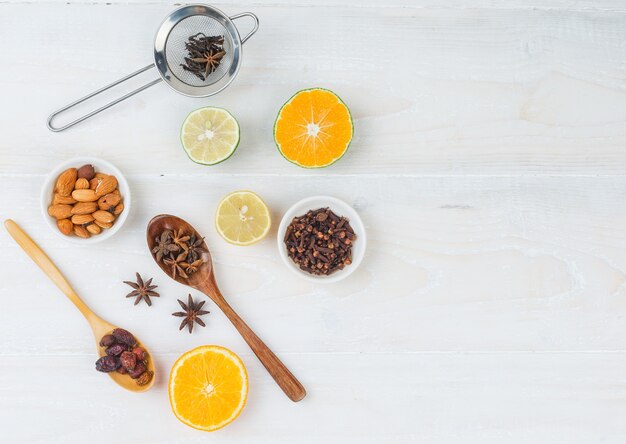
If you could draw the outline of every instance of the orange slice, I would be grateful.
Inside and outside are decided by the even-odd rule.
[[[223,427],[234,421],[241,412],[247,400],[248,384],[248,378],[246,370],[240,358],[231,351],[219,346],[209,345],[198,347],[183,354],[174,364],[171,371],[168,386],[169,398],[172,410],[177,418],[186,425],[204,431],[214,431]]]
[[[325,167],[335,162],[345,154],[352,139],[353,133],[353,124],[349,110],[339,97],[329,90],[317,88],[298,91],[280,110],[274,126],[274,135],[277,146],[281,154],[289,161],[301,167],[308,168],[320,168]]]

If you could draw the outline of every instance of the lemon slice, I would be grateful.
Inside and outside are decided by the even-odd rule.
[[[239,144],[240,134],[239,124],[229,112],[221,108],[207,107],[196,110],[189,114],[183,123],[181,131],[181,141],[184,149],[191,160],[197,163],[205,165],[215,165],[229,158],[234,152]]]
[[[269,210],[266,204],[259,196],[252,192],[248,191],[237,191],[225,196],[219,204],[216,212],[215,221],[216,228],[219,234],[228,242],[237,245],[245,246],[253,244],[264,238],[267,234],[271,226],[271,218]]]

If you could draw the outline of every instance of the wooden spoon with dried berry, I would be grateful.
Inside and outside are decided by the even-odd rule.
[[[118,385],[132,392],[145,392],[153,386],[155,369],[151,356],[144,344],[139,341],[136,337],[127,331],[107,322],[95,314],[82,300],[59,270],[38,245],[12,220],[5,220],[5,226],[10,235],[35,263],[70,300],[84,316],[90,325],[95,336],[98,353],[100,357],[96,363],[96,370],[107,373]]]
[[[305,397],[306,392],[303,386],[279,359],[239,316],[227,302],[218,287],[215,279],[211,256],[207,246],[202,237],[192,226],[185,221],[175,216],[167,215],[160,215],[153,218],[149,223],[147,229],[147,242],[153,257],[159,266],[166,274],[182,284],[187,285],[205,294],[221,309],[238,331],[270,374],[288,397],[295,402],[299,401]]]

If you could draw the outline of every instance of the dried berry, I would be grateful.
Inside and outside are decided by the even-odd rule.
[[[137,359],[137,360],[142,361],[146,359],[147,358],[147,354],[145,350],[144,349],[140,347],[137,347],[132,350],[132,352],[136,355]]]
[[[133,335],[129,332],[125,330],[120,328],[115,328],[117,329],[113,330],[112,334],[118,342],[125,344],[129,346],[134,347],[137,342]]]
[[[83,178],[89,181],[95,177],[95,170],[92,164],[86,164],[79,168],[77,173],[77,177],[79,178]]]
[[[142,386],[147,384],[153,379],[153,372],[147,372],[147,364],[148,354],[143,348],[136,346],[137,342],[133,335],[129,332],[123,329],[117,328],[111,334],[103,336],[100,341],[100,346],[105,347],[106,356],[100,358],[96,363],[96,370],[103,372],[111,372],[115,371],[120,374],[128,375],[133,379],[139,380],[137,383]]]
[[[96,361],[96,370],[102,372],[107,372],[105,373],[111,372],[116,370],[120,367],[120,363],[119,359],[113,356],[103,356]]]
[[[108,347],[112,345],[116,342],[115,338],[111,335],[106,335],[102,337],[100,343],[98,344],[102,347]]]
[[[152,380],[153,376],[153,372],[151,371],[144,371],[146,372],[142,373],[136,381],[137,385],[142,386],[143,386],[147,384]]]
[[[136,365],[137,359],[136,355],[132,352],[128,351],[124,351],[120,356],[120,359],[121,365],[125,368],[130,371],[134,369]]]
[[[138,362],[140,363],[137,363],[133,370],[129,370],[129,374],[132,379],[136,379],[140,377],[147,369],[147,366],[142,362]]]
[[[123,344],[114,344],[106,349],[106,354],[110,356],[118,356],[122,354],[123,352],[127,351],[127,346]]]

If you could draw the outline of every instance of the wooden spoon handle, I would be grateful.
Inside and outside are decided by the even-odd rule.
[[[226,301],[219,292],[218,288],[212,288],[211,293],[203,291],[213,300],[229,319],[273,378],[283,391],[292,401],[297,402],[303,399],[306,395],[306,391],[302,385],[290,371],[259,337],[255,334]]]
[[[9,218],[4,224],[8,232],[18,244],[35,263],[52,281],[74,304],[89,321],[98,318],[80,298],[73,289],[69,283],[52,261],[30,237],[23,231],[19,225]]]

